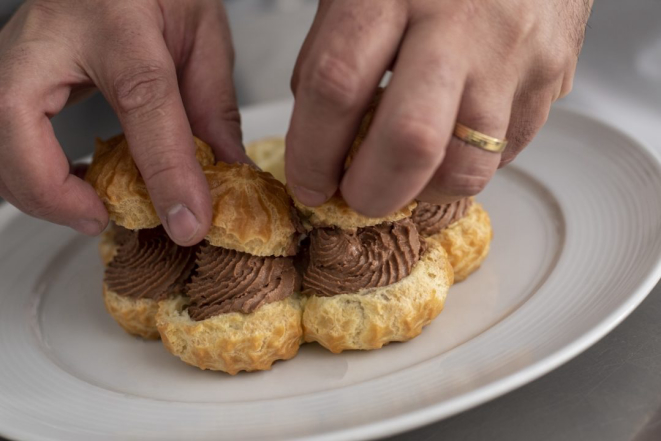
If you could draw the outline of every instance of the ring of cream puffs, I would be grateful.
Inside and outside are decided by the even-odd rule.
[[[157,317],[157,326],[166,349],[187,363],[203,369],[219,370],[232,374],[242,371],[268,370],[276,360],[286,360],[295,356],[302,341],[302,305],[297,291],[300,280],[294,266],[293,257],[297,252],[301,231],[290,199],[283,184],[270,175],[245,164],[218,164],[204,168],[213,201],[212,227],[198,252],[195,272],[183,295],[161,301]]]

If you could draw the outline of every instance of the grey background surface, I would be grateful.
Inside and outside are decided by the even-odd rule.
[[[496,400],[435,424],[394,437],[389,440],[563,440],[644,441],[661,440],[661,284],[650,295],[634,313],[604,339],[581,355],[548,375]],[[661,111],[661,2],[649,0],[597,0],[573,93],[567,100],[567,104],[610,120],[661,150],[653,129],[648,133],[636,132],[640,127],[635,124],[645,116],[654,122]],[[314,0],[227,0],[237,51],[236,81],[241,104],[245,105],[289,97],[288,83],[297,53],[314,13]],[[57,134],[70,158],[75,159],[91,152],[94,137],[108,137],[121,131],[116,119],[101,97],[97,96],[83,104],[67,109],[53,120]],[[0,0],[0,16],[10,10],[17,0]],[[641,116],[636,122],[625,120],[639,111]]]

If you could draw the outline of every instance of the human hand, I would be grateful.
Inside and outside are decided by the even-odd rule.
[[[300,201],[309,206],[320,205],[339,188],[348,204],[363,215],[379,217],[396,210],[415,198],[441,204],[479,193],[489,181],[498,167],[509,163],[532,139],[547,119],[551,103],[570,92],[592,0],[321,0],[317,15],[299,56],[292,82],[296,102],[287,139],[286,168],[288,184]],[[392,67],[393,73],[367,137],[343,176],[344,161],[361,119],[384,73]],[[455,121],[490,136],[510,140],[507,149],[501,154],[480,150],[452,136]]]
[[[208,230],[211,218],[211,203],[207,183],[196,159],[193,133],[212,145],[217,159],[228,162],[247,161],[242,145],[240,123],[232,80],[233,50],[226,16],[222,3],[216,0],[139,0],[29,0],[0,32],[0,195],[27,214],[71,227],[85,234],[96,235],[104,229],[108,221],[108,214],[91,186],[71,173],[70,166],[54,134],[50,118],[62,110],[68,102],[96,87],[101,91],[118,114],[135,161],[144,179],[158,214],[172,239],[180,245],[191,245],[200,241]]]

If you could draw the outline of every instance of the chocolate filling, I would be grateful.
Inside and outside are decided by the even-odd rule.
[[[186,284],[195,268],[195,247],[181,247],[171,241],[162,227],[152,229],[133,231],[122,229],[115,239],[119,244],[119,248],[115,256],[108,266],[105,273],[105,282],[108,288],[119,295],[139,299],[145,298],[155,300],[161,300],[176,294],[183,293]]]
[[[437,205],[425,202],[419,202],[413,214],[412,218],[417,227],[420,234],[424,237],[432,236],[439,233],[444,229],[465,216],[472,204],[472,198],[465,198],[449,204],[441,205]]]
[[[292,258],[282,257],[262,257],[214,246],[207,243],[201,246],[197,258],[197,270],[188,287],[187,295],[191,298],[188,310],[190,317],[194,320],[199,321],[224,313],[235,312],[250,313],[265,304],[285,299],[298,287],[299,279],[294,267]]]
[[[132,236],[136,232],[123,227],[116,224],[112,223],[111,227],[113,242],[119,247],[120,247],[129,240]]]
[[[302,287],[305,293],[321,296],[331,296],[346,293],[354,293],[362,289],[381,287],[395,283],[409,275],[423,252],[423,244],[420,240],[415,226],[411,219],[407,218],[393,223],[388,222],[375,226],[360,228],[353,232],[335,228],[321,228],[313,230],[310,235],[310,244],[305,258]]]

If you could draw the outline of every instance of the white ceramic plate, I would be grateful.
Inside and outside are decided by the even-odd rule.
[[[475,406],[533,380],[581,352],[611,330],[637,306],[661,276],[661,167],[653,152],[595,120],[556,108],[544,130],[513,167],[502,169],[480,199],[491,214],[495,235],[490,256],[479,272],[451,289],[444,313],[416,339],[406,344],[393,344],[379,351],[333,355],[314,345],[305,345],[294,360],[277,363],[272,371],[234,376],[196,370],[168,354],[159,344],[128,337],[105,312],[101,297],[102,267],[97,254],[96,241],[22,215],[9,206],[0,207],[0,434],[19,439],[97,440],[114,439],[194,440],[229,439],[345,439],[383,436],[419,426]],[[291,105],[284,103],[248,109],[244,112],[245,131],[250,139],[286,131]]]

